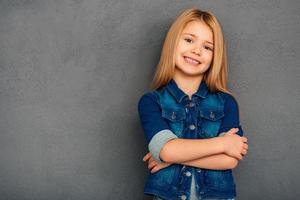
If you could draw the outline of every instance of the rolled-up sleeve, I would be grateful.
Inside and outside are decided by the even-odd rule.
[[[164,162],[160,159],[159,155],[162,148],[169,140],[173,139],[178,138],[170,129],[168,124],[161,114],[161,109],[159,104],[156,99],[156,95],[151,92],[148,92],[141,97],[138,103],[138,111],[140,119],[141,124],[143,128],[145,137],[148,144],[148,148],[153,157],[159,162]]]
[[[228,94],[227,95],[227,96],[224,109],[224,118],[223,118],[221,126],[219,130],[219,136],[222,136],[228,131],[232,128],[239,128],[239,129],[237,133],[239,136],[243,136],[244,132],[241,125],[240,126],[239,115],[239,111],[238,104],[234,97],[232,95]]]

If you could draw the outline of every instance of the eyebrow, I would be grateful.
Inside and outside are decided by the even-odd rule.
[[[182,33],[185,34],[190,35],[194,37],[198,37],[196,35],[189,33]],[[214,43],[206,40],[204,41],[207,42],[211,44],[212,44]]]

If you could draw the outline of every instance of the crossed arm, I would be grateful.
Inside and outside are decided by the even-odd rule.
[[[238,163],[238,161],[237,159],[227,155],[223,153],[219,154],[217,154],[200,158],[193,160],[185,162],[179,163],[179,164],[191,166],[201,168],[211,169],[218,170],[232,169],[236,167]]]
[[[186,165],[199,168],[204,168],[208,169],[219,170],[232,169],[236,167],[238,163],[237,159],[227,155],[223,153],[219,154],[217,154],[200,158],[184,162],[180,162],[176,164],[179,164]],[[169,166],[175,163],[167,162],[162,162],[160,163],[155,160],[149,152],[144,158],[143,160],[146,161],[148,160],[148,168],[152,170],[150,171],[153,173],[158,171],[164,168]]]
[[[179,164],[191,166],[199,168],[203,168],[210,169],[219,170],[232,169],[236,167],[238,163],[238,161],[237,159],[227,155],[223,153],[219,154],[217,154],[200,158],[193,160],[185,162],[179,163]]]
[[[143,158],[144,162],[148,160],[148,167],[153,173],[174,163],[191,166],[199,168],[202,168],[218,170],[232,169],[236,167],[238,163],[238,161],[243,159],[242,155],[238,155],[238,159],[232,156],[232,152],[227,156],[223,142],[224,138],[220,137],[214,137],[216,138],[204,139],[198,139],[194,140],[188,139],[184,139],[170,140],[161,150],[159,154],[160,161],[156,160],[154,155],[153,157],[150,152]],[[236,133],[238,129],[232,129],[227,132],[219,135],[230,134],[232,135]],[[244,143],[244,148],[242,152],[243,155],[247,154],[248,145]]]

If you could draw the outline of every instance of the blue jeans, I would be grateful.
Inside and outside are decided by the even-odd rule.
[[[231,198],[229,199],[204,199],[207,200],[235,200],[235,198]],[[154,195],[153,200],[165,200],[157,196],[155,196]]]

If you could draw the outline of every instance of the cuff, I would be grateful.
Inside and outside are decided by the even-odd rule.
[[[148,146],[150,152],[156,161],[161,162],[159,163],[163,162],[160,158],[159,156],[160,152],[163,147],[169,140],[173,139],[178,138],[171,130],[167,129],[160,131],[153,136]]]

